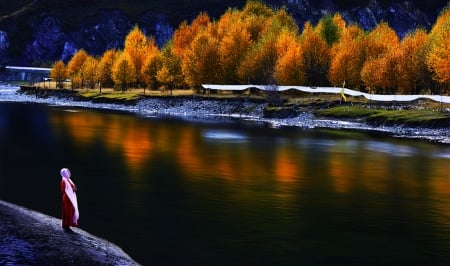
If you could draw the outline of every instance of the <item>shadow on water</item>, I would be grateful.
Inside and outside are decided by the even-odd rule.
[[[170,119],[146,118],[126,113],[93,111],[88,109],[50,107],[32,104],[0,103],[0,198],[58,217],[60,212],[59,169],[68,166],[78,187],[81,227],[120,246],[135,259],[144,264],[182,265],[191,264],[226,265],[248,264],[283,265],[351,264],[377,265],[381,264],[400,265],[445,265],[449,263],[450,225],[449,146],[387,137],[359,131],[310,129],[272,128],[263,124],[241,123],[201,123]]]

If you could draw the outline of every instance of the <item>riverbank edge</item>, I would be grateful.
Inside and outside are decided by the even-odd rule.
[[[159,96],[138,94],[121,94],[110,97],[108,93],[92,92],[88,94],[66,89],[45,89],[32,86],[20,86],[18,93],[30,95],[34,95],[37,97],[56,97],[62,99],[69,98],[75,101],[133,106],[138,105],[140,101],[148,99],[169,100],[181,101],[186,100],[204,101],[233,102],[239,103],[244,102],[248,102],[265,105],[262,113],[261,118],[272,118],[281,119],[292,118],[304,113],[310,113],[320,119],[327,119],[350,122],[364,123],[375,128],[385,126],[434,129],[450,129],[450,105],[446,104],[444,109],[440,105],[441,111],[433,110],[422,111],[414,110],[415,106],[419,106],[432,101],[430,100],[418,100],[411,102],[388,103],[382,102],[374,102],[368,103],[359,101],[347,102],[343,102],[339,100],[321,99],[316,99],[300,103],[282,104],[278,106],[270,106],[264,98],[240,96],[219,97],[199,94],[178,96],[164,95]],[[248,112],[247,107],[241,110],[238,105],[235,109],[236,113],[244,114]],[[411,110],[416,113],[411,114],[406,112]]]
[[[0,212],[1,216],[0,223],[0,264],[5,265],[113,265],[140,265],[135,261],[119,247],[108,241],[97,237],[79,228],[73,228],[73,233],[64,232],[61,227],[61,220],[0,199]]]

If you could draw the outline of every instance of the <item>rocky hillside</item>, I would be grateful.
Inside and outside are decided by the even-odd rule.
[[[12,1],[0,0],[0,64],[45,66],[58,59],[69,60],[77,49],[83,48],[93,55],[102,54],[107,48],[122,48],[124,38],[133,26],[137,24],[148,35],[153,35],[159,45],[163,45],[172,35],[174,30],[184,19],[189,21],[197,16],[200,11],[206,11],[212,18],[217,18],[229,7],[242,8],[247,0],[197,0],[193,1],[173,0],[129,0],[18,0]],[[363,0],[327,0],[323,1],[303,0],[265,0],[267,4],[275,8],[283,6],[293,15],[300,27],[307,21],[316,22],[325,14],[340,12],[348,22],[355,22],[369,30],[382,21],[387,21],[397,32],[400,36],[404,36],[408,31],[420,27],[428,29],[433,25],[438,14],[447,4],[446,0],[409,1]]]

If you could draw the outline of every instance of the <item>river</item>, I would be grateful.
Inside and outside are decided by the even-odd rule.
[[[95,110],[88,108],[2,101],[0,105],[0,198],[56,217],[60,216],[59,168],[70,167],[78,190],[81,228],[117,244],[136,260],[145,265],[422,265],[450,265],[450,146],[421,140],[394,138],[377,132],[360,130],[283,127],[275,128],[267,123],[246,121],[227,117],[206,121],[144,116],[123,111]]]

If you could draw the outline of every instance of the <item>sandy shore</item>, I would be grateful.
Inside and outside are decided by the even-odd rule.
[[[140,265],[131,258],[119,247],[107,241],[94,236],[78,228],[74,228],[72,233],[64,232],[61,227],[61,220],[6,202],[0,200],[0,265]]]

